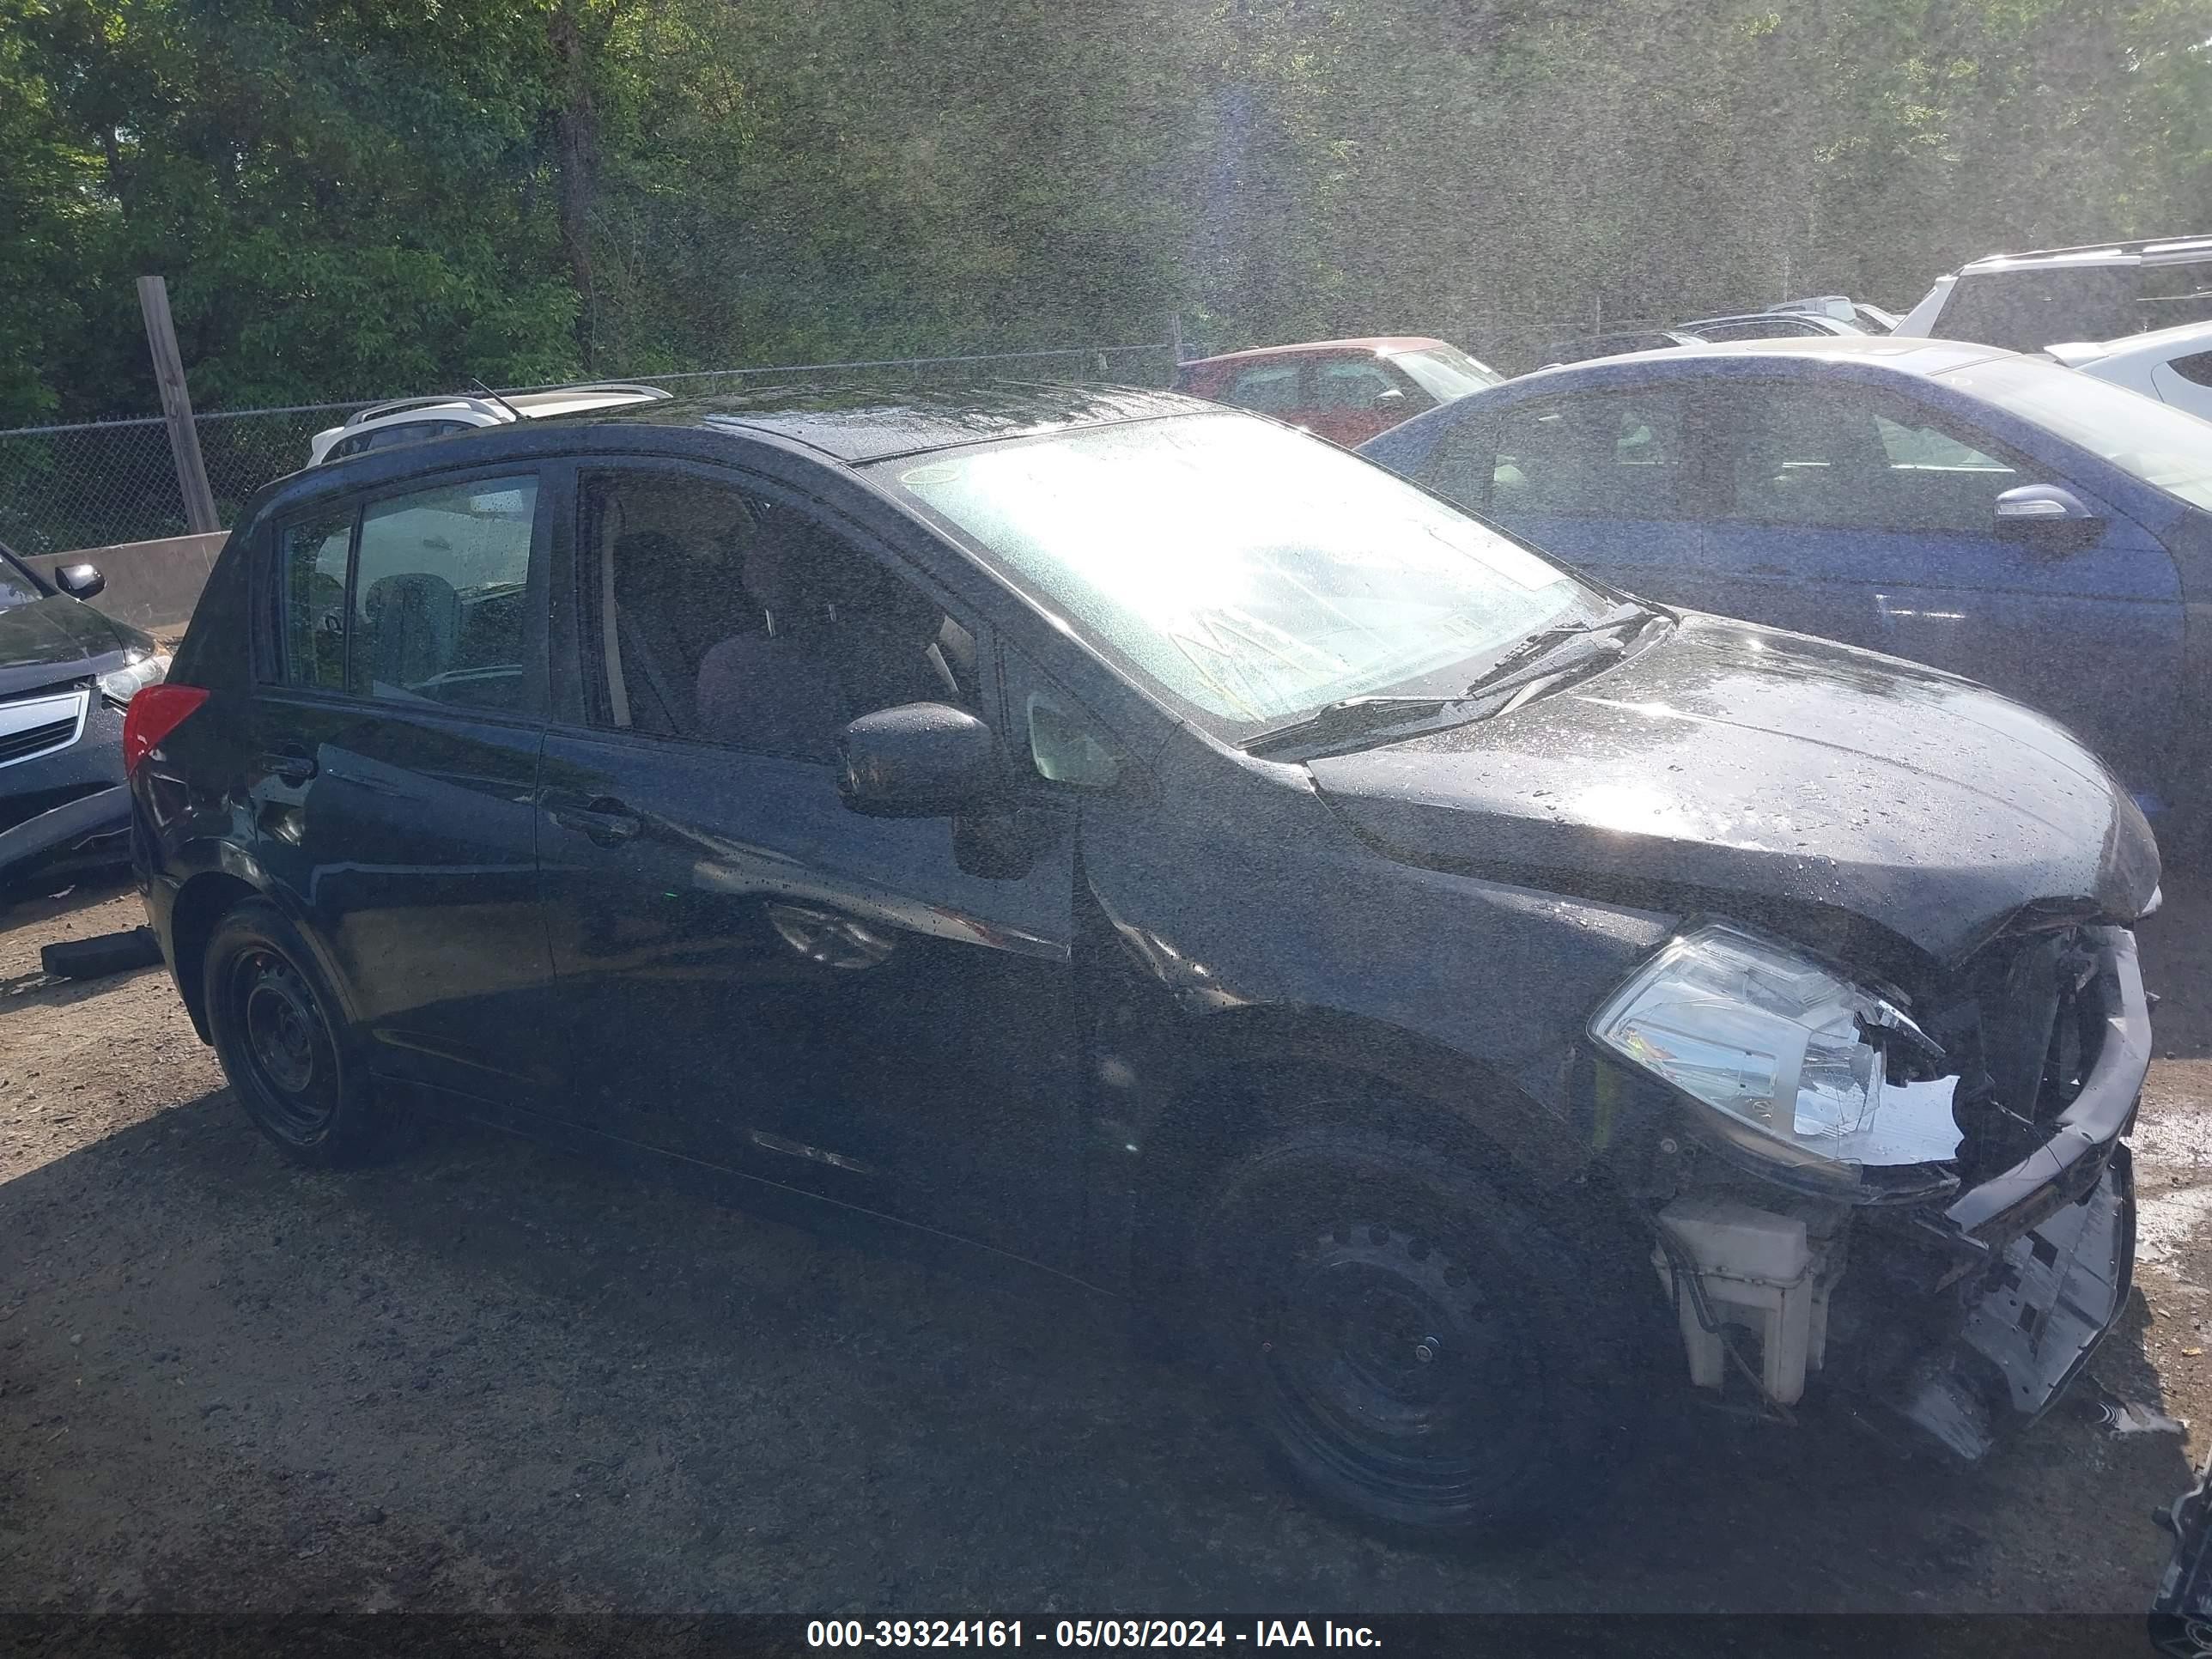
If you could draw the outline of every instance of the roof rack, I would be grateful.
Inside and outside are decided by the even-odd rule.
[[[532,388],[527,392],[518,392],[515,396],[558,394],[578,392],[604,392],[632,393],[656,398],[666,398],[672,396],[665,389],[641,383],[614,381],[589,381]]]
[[[2212,233],[2191,235],[2166,236],[2133,240],[2101,241],[2066,246],[2002,252],[1979,256],[1966,264],[1978,264],[1992,259],[2023,259],[2052,258],[2077,254],[2106,252],[2139,258],[2148,253],[2201,249],[2212,255]]]
[[[455,393],[391,400],[369,405],[348,416],[343,424],[349,427],[405,410],[435,406],[460,405],[501,422],[507,417],[490,401],[473,395]]]

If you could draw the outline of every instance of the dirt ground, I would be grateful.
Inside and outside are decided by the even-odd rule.
[[[2175,878],[2145,938],[2160,1041],[2139,1132],[2143,1259],[2136,1299],[2087,1382],[2023,1440],[1978,1471],[1879,1455],[1840,1426],[1781,1431],[1688,1412],[1644,1451],[1610,1504],[1565,1539],[1478,1557],[1383,1543],[1306,1510],[1277,1483],[1201,1381],[1139,1358],[1096,1302],[1033,1300],[867,1255],[486,1133],[441,1128],[403,1163],[339,1177],[292,1170],[246,1123],[161,969],[75,985],[40,975],[39,945],[135,924],[136,896],[107,887],[0,915],[0,1607],[89,1611],[491,1610],[913,1614],[1606,1610],[2142,1611],[2169,1547],[2150,1516],[2183,1488],[2212,1422],[2212,884]]]

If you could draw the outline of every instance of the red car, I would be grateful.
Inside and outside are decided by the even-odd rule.
[[[1252,349],[1183,363],[1176,369],[1176,390],[1278,417],[1350,448],[1413,416],[1499,382],[1504,377],[1446,342],[1422,337],[1379,337]]]

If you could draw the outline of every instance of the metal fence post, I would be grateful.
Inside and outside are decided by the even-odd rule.
[[[194,423],[164,278],[157,275],[139,276],[137,286],[189,530],[196,533],[214,532],[221,529]]]

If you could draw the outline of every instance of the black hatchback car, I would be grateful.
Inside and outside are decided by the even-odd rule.
[[[2149,1048],[2131,924],[2155,904],[2158,855],[2137,808],[2060,727],[1973,684],[1862,651],[1627,599],[1577,577],[1382,468],[1263,419],[1165,393],[1005,386],[964,393],[827,392],[645,405],[350,459],[273,485],[231,535],[167,683],[133,704],[127,743],[146,904],[186,1005],[255,1120],[294,1158],[332,1165],[373,1152],[403,1109],[467,1115],[585,1151],[712,1176],[750,1202],[1123,1291],[1218,1363],[1287,1468],[1319,1498],[1375,1521],[1432,1534],[1519,1524],[1595,1492],[1665,1376],[1782,1416],[1810,1392],[1877,1402],[1967,1457],[2049,1405],[2118,1314],[2133,1263],[2127,1127]]]
[[[138,690],[160,679],[169,660],[149,634],[98,611],[84,601],[104,589],[104,579],[92,564],[64,565],[51,584],[0,545],[0,902],[52,889],[94,869],[120,869],[127,857],[130,815],[120,740],[125,709]]]

